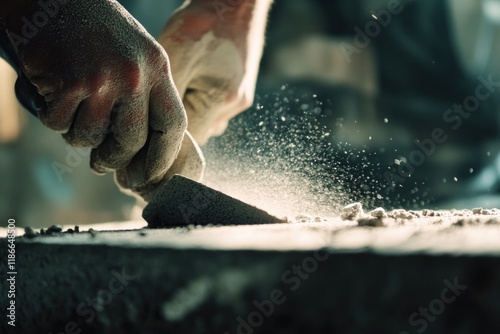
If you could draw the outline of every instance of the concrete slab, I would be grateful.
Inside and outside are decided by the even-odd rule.
[[[16,327],[14,332],[5,319],[0,324],[1,333],[108,333],[418,333],[496,333],[500,325],[500,215],[473,215],[462,217],[451,214],[447,216],[415,218],[411,220],[383,219],[385,227],[360,227],[356,221],[343,221],[334,218],[327,221],[249,226],[205,227],[190,227],[162,230],[143,229],[118,232],[66,233],[29,239],[16,238]],[[7,239],[0,239],[0,257],[7,259]],[[6,285],[2,285],[0,309],[7,309]],[[5,283],[7,270],[4,259],[0,267],[0,280]]]

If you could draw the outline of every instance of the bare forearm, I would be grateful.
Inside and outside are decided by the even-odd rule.
[[[259,21],[266,18],[270,7],[273,0],[186,0],[183,6],[191,5],[200,9],[206,12],[217,16],[221,22],[226,21],[237,22],[241,23],[248,22],[258,19]]]

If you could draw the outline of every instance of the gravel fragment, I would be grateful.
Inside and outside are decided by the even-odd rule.
[[[379,207],[371,211],[370,214],[372,217],[379,218],[386,218],[388,217],[386,212],[384,208]]]
[[[422,211],[422,215],[425,216],[434,216],[434,212],[433,210],[425,209]]]
[[[92,228],[91,227],[88,231],[88,232],[91,236],[92,237],[96,237],[97,235],[97,231],[96,231]]]
[[[388,215],[390,218],[397,219],[406,219],[410,220],[414,218],[414,216],[409,212],[403,209],[397,209],[389,212]]]
[[[295,221],[301,223],[311,222],[313,220],[312,216],[311,216],[304,214],[300,214],[295,217]]]
[[[364,217],[366,218],[361,218],[357,220],[358,224],[358,226],[378,227],[382,227],[385,226],[385,225],[382,219],[377,217],[378,218],[372,218]]]
[[[473,208],[472,212],[474,213],[472,214],[481,214],[483,210],[483,208],[479,207],[481,208]]]
[[[500,223],[500,221],[497,219],[488,219],[485,223],[485,225],[499,225]]]
[[[362,216],[363,214],[362,204],[358,202],[354,203],[352,203],[344,207],[342,210],[341,216],[340,216],[342,220],[356,220],[357,218]]]
[[[415,211],[410,211],[408,212],[414,216],[414,217],[421,218],[422,216],[419,212]]]
[[[35,238],[39,233],[35,232],[32,227],[26,227],[24,228],[25,234],[23,236],[29,239]]]
[[[472,226],[481,225],[482,223],[480,219],[478,218],[463,218],[465,219],[461,219],[454,223],[453,226]]]
[[[54,234],[62,232],[63,229],[61,225],[51,225],[47,230],[47,234]]]

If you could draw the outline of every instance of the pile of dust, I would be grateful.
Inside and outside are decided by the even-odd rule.
[[[301,214],[328,217],[337,216],[344,205],[361,198],[365,205],[370,205],[370,198],[380,196],[377,190],[381,187],[369,176],[365,175],[361,178],[366,184],[366,192],[353,191],[350,182],[356,178],[348,166],[355,163],[350,160],[357,159],[356,166],[364,169],[362,152],[357,151],[345,143],[336,143],[330,127],[322,125],[321,119],[324,109],[323,104],[314,95],[293,97],[297,93],[283,87],[279,92],[261,97],[257,97],[255,107],[232,120],[224,135],[211,140],[204,149],[207,161],[205,180],[208,185],[229,195],[279,216],[293,218]]]

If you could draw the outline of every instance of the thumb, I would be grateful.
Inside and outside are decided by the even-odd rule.
[[[179,153],[176,159],[163,178],[159,183],[155,184],[153,188],[146,193],[141,194],[145,201],[149,202],[155,196],[157,192],[163,188],[166,184],[174,175],[178,174],[199,182],[202,180],[205,167],[205,160],[202,151],[189,132],[186,131]]]
[[[163,188],[173,175],[179,174],[197,181],[201,181],[202,180],[205,167],[205,160],[202,152],[199,146],[194,140],[192,136],[186,131],[180,150],[174,162],[160,182],[154,184],[150,184],[140,189],[135,189],[135,193],[141,196],[145,201],[149,202],[159,190]],[[124,192],[131,194],[130,185],[130,178],[134,178],[133,174],[142,174],[141,170],[136,171],[136,168],[130,168],[130,165],[129,168],[116,171],[115,180]]]

